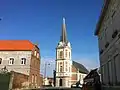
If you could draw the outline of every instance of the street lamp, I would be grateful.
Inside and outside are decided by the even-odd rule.
[[[54,61],[52,61],[48,62],[45,62],[44,73],[44,86],[45,84],[46,74],[47,70],[47,66],[51,65],[49,64],[53,62]]]
[[[46,78],[46,73],[47,65],[50,65],[50,63],[45,62],[45,69],[44,74],[44,78]]]

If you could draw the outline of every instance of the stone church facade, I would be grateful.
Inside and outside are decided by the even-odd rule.
[[[72,51],[71,45],[67,38],[67,34],[66,29],[65,19],[63,17],[62,32],[62,36],[61,34],[60,40],[56,48],[56,87],[71,87],[72,84],[74,84],[79,81],[82,82],[83,78],[87,75],[88,71],[83,65],[74,61],[72,61],[72,53],[71,49]]]

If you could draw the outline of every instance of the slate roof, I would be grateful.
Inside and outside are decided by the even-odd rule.
[[[84,78],[84,80],[87,79],[98,77],[99,77],[99,75],[97,69],[93,69],[95,70],[91,70],[88,75]]]
[[[68,42],[67,37],[66,26],[65,22],[65,18],[63,18],[62,31],[61,38],[60,36],[60,41],[66,43]]]
[[[73,61],[73,66],[77,69],[79,69],[79,72],[86,74],[90,73],[89,72],[83,65],[77,62]]]

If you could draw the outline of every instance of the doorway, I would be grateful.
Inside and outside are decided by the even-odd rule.
[[[59,82],[59,86],[62,86],[62,79],[60,78]]]

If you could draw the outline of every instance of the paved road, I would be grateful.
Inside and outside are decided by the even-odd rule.
[[[70,88],[58,87],[45,87],[45,88],[33,89],[30,90],[82,90],[79,88]]]

